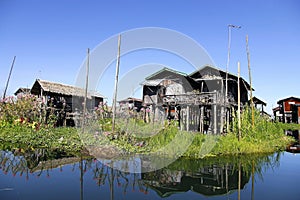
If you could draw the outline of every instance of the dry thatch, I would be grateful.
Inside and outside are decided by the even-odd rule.
[[[77,96],[81,97],[85,95],[85,90],[82,88],[77,87],[69,85],[67,85],[59,83],[51,82],[43,80],[37,79],[32,88],[31,91],[32,94],[40,94],[41,89],[44,91],[42,92],[47,92],[52,93],[59,94],[67,96]],[[94,97],[99,98],[104,98],[104,96],[96,92],[88,92],[88,98]]]

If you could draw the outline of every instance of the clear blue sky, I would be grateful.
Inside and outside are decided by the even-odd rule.
[[[130,29],[145,27],[161,27],[175,30],[185,34],[192,38],[205,48],[219,68],[225,69],[227,58],[227,24],[233,24],[243,26],[238,30],[232,30],[231,60],[229,70],[236,75],[237,69],[237,61],[241,61],[242,75],[248,81],[247,62],[245,47],[245,35],[249,34],[249,43],[253,81],[255,91],[254,95],[267,101],[269,112],[278,99],[289,96],[300,96],[299,90],[297,86],[300,73],[300,2],[296,0],[267,1],[253,0],[249,1],[179,0],[143,0],[104,1],[54,0],[25,0],[0,0],[0,92],[3,93],[12,59],[16,55],[17,57],[7,94],[11,94],[19,87],[31,87],[35,79],[39,78],[69,84],[74,84],[80,66],[85,58],[87,48],[93,48],[111,36]],[[181,62],[166,61],[167,55],[161,62],[162,56],[154,56],[152,61],[148,55],[147,62],[166,63],[172,67],[184,72],[190,73],[191,69],[185,69]],[[99,83],[98,90],[108,97],[112,97],[112,85]],[[131,62],[128,57],[121,62],[121,67]],[[112,76],[115,70],[110,70]]]

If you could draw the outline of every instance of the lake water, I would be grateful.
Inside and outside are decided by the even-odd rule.
[[[46,156],[44,151],[37,154],[44,155],[43,159],[37,159],[36,154],[20,154],[7,151],[0,151],[0,165],[1,169],[0,174],[0,199],[4,200],[61,199],[83,199],[87,200],[98,199],[216,199],[279,199],[300,200],[300,191],[299,187],[300,179],[300,154],[296,154],[287,152],[276,153],[271,155],[259,155],[232,157],[219,157],[200,160],[178,160],[167,167],[156,171],[145,173],[132,173],[124,172],[112,169],[96,159],[90,158],[58,158]]]

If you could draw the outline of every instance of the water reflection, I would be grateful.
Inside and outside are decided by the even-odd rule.
[[[53,176],[57,180],[57,173],[62,172],[62,175],[77,177],[77,183],[72,183],[79,187],[74,187],[74,193],[79,195],[79,199],[91,199],[103,196],[112,199],[131,199],[140,195],[149,195],[149,199],[171,197],[184,193],[189,195],[201,197],[202,195],[211,197],[223,195],[237,195],[234,197],[240,199],[240,191],[251,181],[251,190],[252,200],[254,197],[254,176],[262,178],[264,171],[270,168],[274,169],[279,166],[279,160],[281,154],[248,156],[224,157],[217,157],[198,160],[182,159],[178,160],[167,167],[159,170],[147,173],[131,173],[115,170],[95,159],[87,156],[58,158],[43,150],[37,150],[34,152],[28,153],[5,151],[0,151],[0,167],[6,176],[14,176],[18,175],[28,180],[34,177],[45,177],[49,178]],[[62,185],[70,184],[70,179],[66,178],[61,178],[55,183]],[[26,184],[27,190],[34,190],[30,184]],[[46,179],[40,179],[40,183],[50,181]],[[38,199],[45,197],[34,196]],[[0,180],[0,190],[6,188],[2,188]],[[77,193],[80,186],[80,194]],[[64,195],[61,191],[59,195]],[[42,193],[39,195],[46,195]]]
[[[294,153],[300,153],[300,135],[299,130],[286,130],[285,133],[286,135],[291,136],[295,139],[295,142],[292,144],[288,146],[286,150],[289,152]]]

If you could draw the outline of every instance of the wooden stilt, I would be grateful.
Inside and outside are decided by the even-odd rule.
[[[204,133],[204,106],[201,106],[200,113],[200,132],[203,133]]]
[[[216,91],[215,89],[214,93],[215,91],[213,102],[214,102],[213,109],[213,125],[214,123],[213,129],[213,133],[216,134],[217,134],[217,103],[216,98],[217,100]]]
[[[189,128],[190,122],[190,110],[189,106],[187,106],[187,110],[186,123],[186,130],[189,131],[189,130],[190,126]]]

